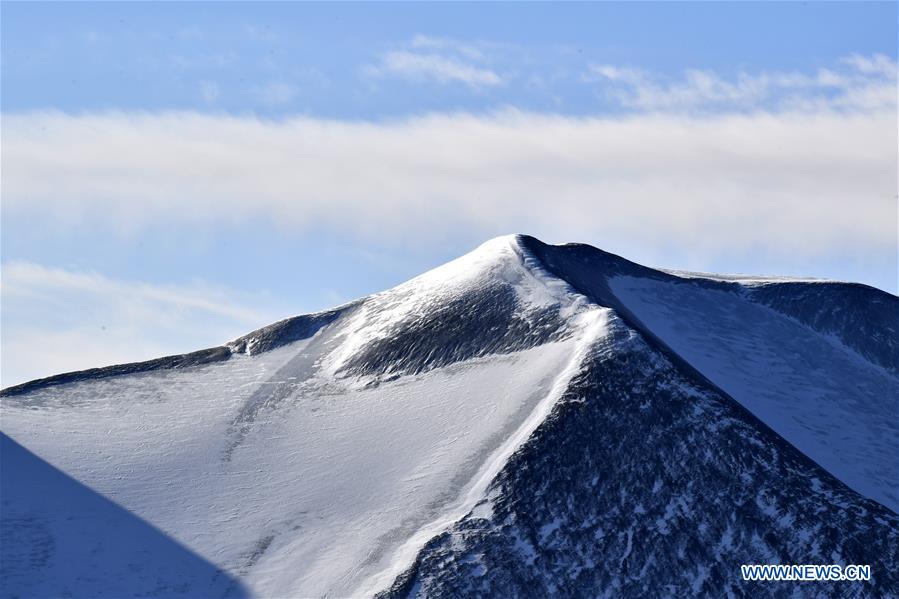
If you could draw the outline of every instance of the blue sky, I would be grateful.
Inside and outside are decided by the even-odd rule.
[[[781,3],[768,5],[719,3],[486,4],[471,6],[447,4],[396,4],[178,3],[161,6],[138,3],[6,3],[3,16],[3,109],[8,112],[50,107],[67,111],[180,109],[280,116],[298,113],[344,119],[380,119],[430,111],[479,111],[507,104],[523,109],[583,115],[619,109],[581,79],[585,66],[592,62],[631,65],[676,78],[684,68],[709,69],[728,77],[742,70],[812,71],[852,54],[895,56],[896,12],[895,3]],[[442,53],[439,45],[415,45],[415,39],[454,42],[487,56],[482,66],[509,81],[500,85],[424,85],[414,78],[366,76],[366,67],[379,65],[382,55],[414,49],[424,54]]]
[[[216,344],[280,317],[321,309],[390,287],[500,234],[525,231],[552,242],[584,241],[649,265],[698,270],[815,276],[862,281],[896,293],[896,3],[355,4],[4,3],[2,7],[2,316],[3,386],[63,370],[143,358]]]

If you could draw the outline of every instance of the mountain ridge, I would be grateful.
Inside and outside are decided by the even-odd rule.
[[[0,389],[0,397],[11,396],[58,384],[162,369],[190,367],[226,360],[236,354],[264,352],[289,343],[310,337],[321,327],[378,293],[356,299],[334,308],[289,317],[254,330],[226,343],[181,354],[174,354],[152,359],[66,372],[19,383]],[[726,275],[658,269],[644,266],[617,255],[584,243],[569,243],[551,246],[530,235],[512,234],[491,239],[487,244],[501,240],[515,241],[522,244],[539,264],[530,263],[532,267],[546,270],[542,259],[538,258],[530,247],[595,252],[613,267],[612,273],[635,272],[652,277],[667,277],[733,285],[750,284],[763,286],[774,285],[824,285],[850,289],[856,293],[873,295],[899,309],[899,298],[883,290],[860,283],[825,279],[810,279],[799,277],[778,277],[759,275]],[[889,366],[899,373],[899,347]],[[570,285],[563,274],[550,273],[561,281]],[[527,255],[521,258],[526,263]]]

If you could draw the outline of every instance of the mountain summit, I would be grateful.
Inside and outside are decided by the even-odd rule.
[[[394,288],[325,312],[283,320],[217,348],[145,362],[59,375],[2,390],[2,590],[9,596],[258,596],[267,597],[614,596],[659,597],[694,595],[886,596],[899,594],[899,420],[896,415],[899,392],[899,297],[852,283],[670,273],[644,267],[586,245],[551,246],[524,235],[493,239],[466,255]],[[740,564],[871,564],[870,582],[767,583],[742,581]]]

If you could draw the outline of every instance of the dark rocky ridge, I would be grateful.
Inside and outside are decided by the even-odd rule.
[[[537,258],[546,270],[571,284],[573,288],[603,305],[613,308],[632,326],[651,338],[655,337],[609,289],[608,280],[616,276],[632,276],[746,295],[750,299],[795,319],[819,333],[832,335],[870,361],[899,374],[899,297],[869,286],[855,283],[804,280],[767,282],[746,286],[736,282],[699,277],[687,279],[637,264],[618,256],[585,244],[547,245],[535,238],[522,235],[520,239],[523,246]]]
[[[873,363],[881,365],[895,374],[899,374],[899,298],[883,291],[861,284],[806,282],[797,281],[769,283],[749,288],[748,295],[754,300],[793,318],[819,332],[832,335]]]
[[[228,360],[232,354],[231,348],[224,346],[219,346],[185,354],[168,356],[151,360],[97,368],[55,375],[4,388],[0,393],[0,397],[9,397],[23,394],[54,386],[81,381],[100,379],[104,378],[159,370],[178,369],[208,364]]]
[[[532,311],[523,316],[514,288],[507,283],[493,282],[466,294],[432,306],[425,312],[410,315],[397,323],[389,335],[365,345],[342,367],[341,374],[353,376],[366,375],[370,376],[415,374],[464,360],[493,354],[514,352],[564,338],[570,333],[555,307]]]
[[[97,368],[60,374],[8,387],[0,390],[0,397],[15,396],[50,387],[79,381],[94,380],[117,376],[162,370],[181,369],[229,360],[233,354],[247,352],[260,353],[312,336],[322,327],[339,317],[348,306],[324,312],[298,316],[282,320],[247,334],[226,345],[213,347],[184,354],[168,356],[151,360]]]
[[[602,306],[610,307],[673,360],[680,357],[668,350],[610,290],[607,281],[613,276],[634,276],[749,294],[752,299],[791,317],[820,332],[833,335],[867,359],[899,374],[899,297],[861,284],[801,281],[772,283],[747,288],[737,283],[707,279],[681,279],[673,275],[637,264],[586,244],[549,245],[523,234],[517,237],[527,267],[543,269]],[[410,317],[396,328],[396,335],[369,345],[343,367],[346,375],[381,375],[413,374],[473,357],[516,351],[565,337],[568,333],[556,310],[544,310],[523,320],[516,313],[514,291],[508,284],[498,282],[433,308],[428,313]],[[188,368],[228,360],[234,353],[261,353],[313,336],[316,332],[367,303],[368,297],[331,310],[288,318],[253,331],[225,345],[151,360],[64,373],[0,389],[0,397],[17,395],[61,384],[150,371]]]

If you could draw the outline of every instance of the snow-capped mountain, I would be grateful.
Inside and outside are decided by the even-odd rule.
[[[652,270],[585,245],[549,246],[527,236],[506,236],[393,289],[324,312],[281,321],[218,348],[146,362],[64,374],[2,391],[2,591],[6,596],[259,596],[263,597],[472,596],[886,596],[899,594],[899,332],[899,297],[849,283],[729,277]],[[740,564],[871,564],[870,582],[761,583],[741,581]]]

